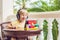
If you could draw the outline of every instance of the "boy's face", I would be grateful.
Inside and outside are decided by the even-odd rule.
[[[20,11],[20,20],[22,21],[26,20],[26,19],[28,15],[28,14],[24,9],[21,13]]]

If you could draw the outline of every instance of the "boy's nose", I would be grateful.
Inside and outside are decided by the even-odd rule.
[[[27,16],[22,16],[23,18],[27,18]]]

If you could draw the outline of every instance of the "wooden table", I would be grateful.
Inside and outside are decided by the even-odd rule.
[[[35,30],[31,31],[27,31],[14,29],[4,29],[3,31],[6,36],[8,36],[16,38],[20,38],[22,40],[26,40],[24,39],[28,40],[28,36],[32,36],[39,35],[41,31],[42,30],[38,30],[34,31]]]

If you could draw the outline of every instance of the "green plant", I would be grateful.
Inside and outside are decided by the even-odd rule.
[[[45,12],[45,11],[56,11],[56,10],[60,10],[60,0],[49,0],[49,2],[48,3],[45,1],[44,0],[37,0],[38,1],[32,2],[30,4],[28,3],[29,5],[32,6],[32,8],[27,8],[28,11],[30,12]],[[26,3],[28,1],[30,2],[30,0],[17,0],[15,2],[17,5],[14,6],[14,8],[17,6],[19,6],[20,7],[21,6],[22,8],[26,8],[26,6],[27,4]],[[15,9],[14,9],[14,12],[16,12]],[[17,8],[16,8],[17,9]]]
[[[57,40],[58,34],[58,23],[56,19],[54,19],[52,23],[52,30],[53,40]]]
[[[48,30],[48,23],[45,19],[43,23],[43,28],[44,40],[47,40]]]

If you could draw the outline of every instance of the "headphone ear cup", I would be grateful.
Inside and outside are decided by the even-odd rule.
[[[20,15],[18,13],[18,19],[20,19]]]
[[[20,15],[18,14],[16,15],[18,20],[20,19]]]
[[[28,16],[27,17],[28,19]]]

